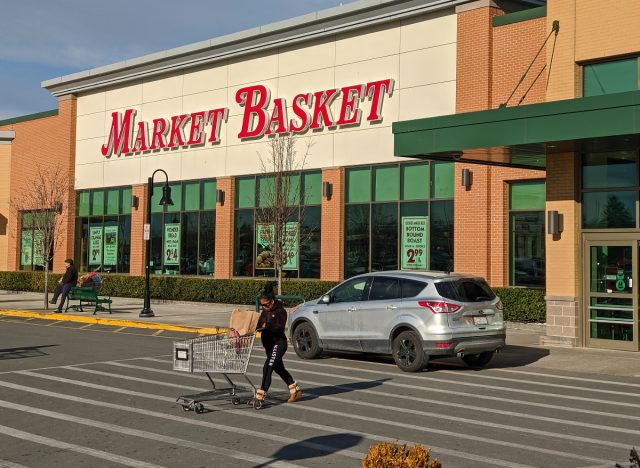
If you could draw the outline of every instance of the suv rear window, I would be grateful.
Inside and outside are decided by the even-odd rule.
[[[496,296],[484,280],[477,278],[463,278],[438,282],[435,283],[436,290],[444,298],[460,302],[481,302],[493,300]]]

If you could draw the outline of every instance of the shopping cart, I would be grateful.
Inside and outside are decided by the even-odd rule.
[[[176,400],[185,411],[194,411],[199,414],[205,410],[202,402],[220,400],[230,400],[234,405],[238,405],[244,400],[253,404],[255,409],[260,409],[262,402],[252,400],[257,389],[246,374],[247,369],[255,338],[255,333],[240,336],[233,328],[227,333],[203,336],[182,341],[174,342],[174,370],[193,373],[202,372],[206,374],[213,388],[212,390],[196,394],[179,396]],[[211,377],[213,373],[221,374],[228,383],[230,387],[218,388]],[[250,387],[236,385],[228,375],[241,374],[246,380]]]

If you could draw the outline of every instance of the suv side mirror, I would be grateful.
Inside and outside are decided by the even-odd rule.
[[[327,305],[331,303],[331,296],[328,294],[322,296],[321,301],[323,304],[327,304]]]

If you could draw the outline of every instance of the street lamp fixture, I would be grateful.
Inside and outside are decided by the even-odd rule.
[[[156,173],[161,172],[165,175],[166,180],[162,189],[162,197],[158,205],[165,206],[172,205],[174,204],[171,198],[171,189],[169,185],[168,176],[166,172],[161,169],[157,169],[148,180],[147,201],[146,224],[151,225],[151,212],[152,206],[151,202],[153,193],[153,181]],[[140,312],[139,317],[153,317],[155,316],[150,306],[150,238],[145,238],[145,245],[146,256],[145,273],[144,303],[143,308]]]

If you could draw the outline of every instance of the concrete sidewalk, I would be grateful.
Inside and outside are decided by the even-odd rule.
[[[152,301],[152,308],[156,317],[150,318],[139,318],[143,303],[142,299],[113,297],[112,313],[98,312],[94,317],[92,307],[87,307],[84,312],[77,312],[70,309],[68,313],[54,314],[54,306],[46,312],[43,306],[43,296],[39,293],[12,293],[0,290],[0,315],[7,313],[2,311],[18,311],[17,314],[47,313],[52,314],[46,318],[57,320],[92,320],[97,317],[102,324],[110,324],[125,326],[134,326],[138,323],[143,328],[168,329],[175,327],[184,327],[186,331],[205,333],[215,333],[217,328],[224,328],[228,326],[230,313],[234,308],[249,309],[253,307],[245,305],[161,301]],[[639,353],[581,348],[558,348],[540,345],[541,338],[545,333],[545,325],[537,324],[507,323],[507,346],[493,362],[491,366],[515,368],[519,367],[555,369],[561,372],[571,372],[603,374],[621,377],[640,377],[640,357]]]

